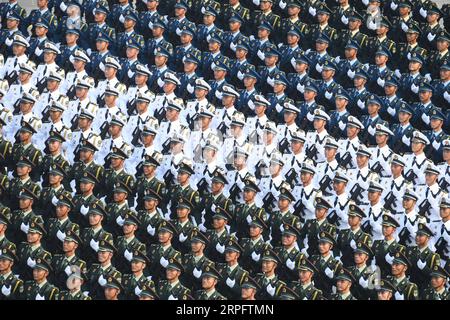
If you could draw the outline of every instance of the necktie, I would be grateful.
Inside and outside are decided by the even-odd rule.
[[[19,58],[15,57],[14,62],[14,67],[16,67],[18,59]]]
[[[167,134],[169,134],[171,127],[171,122],[169,122],[167,130]]]

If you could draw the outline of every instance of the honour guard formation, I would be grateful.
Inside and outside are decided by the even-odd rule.
[[[0,10],[0,300],[190,300],[326,300],[450,300],[450,4],[438,5],[429,0],[134,0],[35,0],[37,8],[28,13],[16,0],[1,1]]]

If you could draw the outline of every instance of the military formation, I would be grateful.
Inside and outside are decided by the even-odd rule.
[[[0,2],[1,27],[0,40],[0,300],[117,300],[237,300],[327,300],[450,300],[450,34],[450,4],[439,6],[429,0],[300,1],[296,0],[167,0],[88,0],[82,1],[36,0],[37,9],[27,12],[14,0]]]

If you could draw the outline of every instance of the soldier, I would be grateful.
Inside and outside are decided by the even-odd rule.
[[[59,289],[51,284],[47,279],[51,272],[53,271],[51,265],[51,256],[46,256],[48,257],[37,258],[35,264],[33,268],[33,280],[27,281],[24,286],[25,296],[25,300],[56,300],[59,292]]]
[[[28,28],[31,26],[31,33],[35,35],[35,26],[39,19],[44,19],[48,21],[49,25],[49,29],[48,36],[52,41],[56,41],[59,36],[57,33],[58,22],[58,18],[53,14],[49,8],[49,0],[44,0],[37,2],[38,9],[35,9],[30,12],[29,16],[24,19],[22,25],[22,30],[27,30],[24,34],[28,36]]]
[[[425,147],[429,144],[428,138],[422,133],[416,130],[413,133],[411,140],[411,149],[413,153],[404,158],[406,158],[405,176],[407,180],[416,184],[425,184],[425,176],[424,172],[429,162],[424,152]]]
[[[2,248],[0,252],[0,274],[2,277],[0,281],[1,290],[0,299],[3,300],[15,300],[23,298],[24,282],[18,277],[12,273],[12,269],[14,262],[18,262],[18,258],[16,254],[15,244],[6,244],[4,247],[2,244]]]
[[[311,26],[309,33],[309,43],[311,44],[317,41],[320,36],[324,34],[328,37],[330,41],[330,45],[335,44],[338,37],[337,30],[329,25],[328,23],[332,12],[324,2],[318,5],[316,11],[316,15],[318,23]]]
[[[382,97],[383,104],[380,113],[381,117],[389,122],[397,123],[399,119],[398,118],[398,113],[401,106],[403,102],[399,95],[398,91],[400,84],[398,80],[395,75],[386,77],[384,87],[385,97]]]
[[[433,87],[429,83],[423,82],[419,85],[418,91],[419,97],[419,102],[414,103],[412,106],[415,110],[415,116],[412,121],[415,128],[422,131],[432,129],[430,125],[431,125],[431,118],[433,111],[436,107],[432,102],[431,99],[433,95]]]
[[[393,300],[394,292],[396,291],[395,286],[387,279],[385,278],[380,281],[380,286],[378,290],[377,288],[377,296],[378,300]]]
[[[445,286],[449,277],[450,277],[449,273],[443,268],[438,265],[434,266],[430,275],[431,277],[431,284],[430,288],[428,288],[423,292],[422,299],[427,300],[449,300],[449,295],[448,291]]]
[[[191,239],[194,228],[194,224],[189,220],[193,220],[189,216],[194,207],[193,203],[189,199],[181,197],[178,201],[176,213],[178,217],[172,221],[173,224],[177,229],[178,238],[175,238],[173,242],[174,247],[183,254],[186,254],[189,250],[189,243]]]
[[[123,32],[124,28],[122,24],[124,23],[125,19],[126,16],[131,14],[136,15],[136,22],[137,20],[137,13],[129,2],[129,0],[120,0],[118,4],[114,4],[112,7],[111,13],[108,17],[107,22],[111,27],[115,28],[117,32]],[[108,6],[111,8],[111,5]]]
[[[449,51],[450,41],[450,37],[449,33],[445,31],[442,31],[436,35],[436,46],[437,50],[431,52],[428,58],[428,63],[427,70],[431,71],[431,78],[438,78],[438,71],[443,64],[449,59],[450,55]]]
[[[329,115],[322,108],[316,108],[314,111],[313,121],[314,131],[309,131],[306,135],[306,149],[305,153],[308,158],[318,162],[324,161],[325,159],[324,147],[329,136],[326,126],[327,123],[330,119]]]
[[[276,271],[277,266],[281,263],[279,257],[272,249],[268,248],[263,251],[261,259],[262,263],[261,269],[262,273],[258,273],[254,278],[257,283],[261,289],[257,293],[257,299],[277,299],[281,293],[281,289],[286,285],[283,281],[279,280]]]
[[[213,229],[206,232],[209,241],[209,245],[207,248],[207,256],[213,261],[217,263],[221,263],[225,262],[224,257],[225,245],[229,238],[229,223],[231,222],[232,218],[231,214],[225,209],[220,207],[216,207],[213,217],[212,216],[213,221],[212,225]]]
[[[129,208],[127,198],[131,195],[130,180],[118,180],[115,184],[113,191],[112,201],[107,202],[107,205],[105,209],[107,213],[107,222],[106,229],[110,232],[115,236],[122,234],[123,227],[124,223],[124,218],[129,212]]]
[[[5,29],[7,24],[5,23],[8,13],[12,13],[13,12],[19,15],[20,17],[20,21],[21,21],[26,18],[27,13],[25,9],[15,0],[8,0],[8,1],[1,4],[0,11],[2,23],[2,29]]]
[[[244,276],[244,281],[241,287],[242,288],[241,293],[241,299],[244,300],[256,300],[255,296],[261,288],[254,278],[249,277],[251,276],[246,276],[245,278]]]
[[[70,61],[74,70],[75,71],[68,72],[61,86],[61,92],[66,95],[70,99],[74,99],[76,96],[76,84],[78,79],[82,79],[84,80],[89,79],[89,76],[85,69],[86,65],[92,62],[86,53],[79,49],[75,49],[72,54],[68,57],[68,61]]]
[[[18,159],[16,171],[17,177],[12,179],[11,183],[10,183],[8,192],[11,196],[9,205],[13,211],[14,210],[21,206],[19,202],[20,197],[20,193],[23,189],[27,189],[32,191],[32,198],[28,198],[33,201],[30,205],[30,209],[35,200],[37,202],[40,196],[41,188],[37,184],[33,182],[30,176],[31,171],[35,165],[31,160],[25,157],[22,157]]]
[[[298,296],[298,299],[305,300],[323,300],[322,292],[314,286],[313,281],[314,275],[319,273],[319,271],[316,267],[311,261],[304,257],[300,262],[297,267],[299,276],[299,282],[295,281],[291,282],[291,286],[294,291]]]
[[[415,208],[418,199],[418,195],[411,189],[405,189],[403,197],[403,201],[402,203],[405,210],[402,216],[396,216],[401,228],[398,235],[399,239],[399,243],[406,246],[411,246],[415,243],[414,238],[418,229],[418,225],[421,223],[426,223],[426,219],[418,214]],[[403,212],[398,212],[401,214]]]
[[[92,11],[86,10],[85,14],[86,22],[89,22],[87,33],[88,33],[89,48],[95,48],[100,34],[105,34],[111,39],[113,43],[115,43],[116,33],[114,28],[112,28],[105,22],[109,13],[110,13],[108,6],[98,3],[96,7]],[[93,14],[94,21],[88,21],[88,14]]]
[[[125,300],[137,300],[142,291],[150,289],[154,291],[155,287],[154,283],[151,279],[151,276],[147,277],[144,273],[144,271],[149,264],[150,266],[150,259],[146,256],[145,249],[144,251],[137,249],[131,252],[132,256],[130,263],[131,263],[131,274],[124,274],[122,281],[124,289],[123,293]]]
[[[374,240],[381,240],[384,238],[382,225],[381,220],[384,209],[382,200],[381,195],[383,191],[383,186],[375,181],[370,181],[368,188],[368,196],[367,198],[369,201],[365,207],[368,212],[367,217],[363,223],[362,227],[363,231],[371,235]]]
[[[415,53],[425,59],[426,61],[428,54],[427,50],[423,48],[418,45],[419,38],[422,32],[422,31],[418,25],[413,24],[408,27],[406,34],[406,38],[407,42],[405,43],[401,43],[398,50],[397,55],[397,60],[399,64],[397,69],[400,72],[405,72],[408,70],[408,66],[406,63],[412,56]],[[396,75],[400,74],[396,70]]]
[[[138,211],[138,216],[141,222],[142,226],[138,231],[139,240],[140,239],[149,244],[156,244],[158,240],[157,237],[157,229],[162,221],[164,220],[159,210],[160,204],[163,200],[163,196],[162,192],[163,190],[159,187],[154,188],[149,187],[146,191],[143,197],[144,206],[143,210]]]
[[[373,288],[369,286],[374,282],[375,271],[372,266],[367,266],[367,263],[373,255],[371,248],[371,243],[359,242],[355,245],[354,252],[354,264],[348,268],[351,273],[355,281],[352,285],[352,293],[356,299],[361,300],[366,300],[374,296]]]
[[[427,147],[425,152],[428,158],[430,158],[435,163],[441,162],[443,153],[443,141],[450,136],[442,130],[446,117],[442,111],[438,108],[434,108],[431,110],[430,121],[430,126],[433,130],[425,132],[425,133],[430,141],[431,146]]]
[[[418,292],[418,288],[416,284],[411,282],[405,275],[407,269],[410,268],[411,264],[407,257],[402,251],[398,251],[393,258],[391,276],[387,277],[394,286],[396,290],[394,294],[395,300],[418,300],[419,296]]]
[[[201,276],[202,278],[202,290],[197,291],[195,294],[196,299],[201,300],[227,300],[224,296],[216,290],[216,286],[222,277],[220,272],[212,266],[206,266]]]
[[[280,259],[281,265],[279,266],[280,278],[288,283],[288,282],[292,281],[298,277],[295,271],[296,265],[298,265],[301,260],[304,259],[304,254],[299,251],[298,246],[298,241],[300,238],[300,229],[295,226],[284,223],[282,226],[282,230],[281,247],[275,247],[274,250],[278,255]]]
[[[103,286],[104,290],[104,294],[105,300],[119,300],[119,296],[123,288],[120,275],[116,274],[115,275],[111,275],[105,280],[105,284]]]
[[[165,272],[166,276],[165,275],[166,280],[161,280],[158,285],[157,290],[160,299],[165,300],[187,300],[191,293],[190,289],[186,288],[179,280],[180,275],[184,272],[184,268],[180,260],[181,256],[167,259],[167,264]]]
[[[163,89],[165,82],[165,75],[169,69],[166,63],[172,58],[173,52],[173,48],[171,43],[161,41],[155,48],[155,60],[154,58],[155,65],[149,70],[152,72],[152,76],[150,77],[149,82],[151,84],[150,88],[153,93],[159,94],[163,93]]]
[[[83,301],[87,300],[91,300],[93,299],[81,291],[81,287],[85,282],[87,280],[85,274],[81,273],[83,274],[74,273],[72,277],[71,275],[70,281],[68,286],[67,286],[69,290],[67,291],[61,291],[58,295],[58,300],[79,300]]]
[[[414,111],[410,105],[406,102],[402,101],[400,105],[400,109],[398,111],[398,116],[399,124],[393,124],[391,128],[393,133],[393,137],[390,141],[390,146],[395,153],[404,154],[410,150],[410,141],[414,128],[410,122],[413,115]]]
[[[331,296],[331,300],[356,300],[356,298],[352,295],[351,290],[352,285],[355,281],[355,279],[350,271],[344,268],[342,268],[339,272],[337,276],[335,277],[336,281],[336,285],[337,293]]]

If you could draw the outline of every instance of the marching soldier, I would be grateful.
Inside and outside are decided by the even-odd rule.
[[[405,275],[407,269],[411,267],[411,264],[409,260],[406,256],[403,251],[398,251],[393,258],[391,276],[388,277],[389,281],[393,284],[396,290],[394,294],[395,300],[418,300],[419,298],[418,288],[416,284],[411,282]]]
[[[348,268],[351,273],[355,280],[355,281],[352,285],[352,293],[356,299],[361,300],[368,299],[374,297],[374,293],[369,284],[373,283],[375,274],[372,266],[368,266],[367,263],[371,258],[373,254],[369,243],[359,242],[355,245],[354,252],[354,264]]]
[[[155,290],[155,286],[153,281],[151,280],[151,276],[147,277],[144,273],[145,268],[151,263],[145,252],[137,249],[130,253],[132,255],[130,263],[131,263],[131,274],[124,274],[122,281],[124,290],[123,293],[125,300],[137,300],[141,293],[145,290]]]
[[[434,266],[430,275],[431,277],[431,284],[430,288],[426,289],[421,297],[425,300],[450,300],[449,293],[445,286],[447,282],[450,277],[449,273],[443,268],[438,265]]]
[[[2,277],[0,281],[1,291],[0,296],[0,300],[15,300],[23,298],[24,288],[24,282],[19,278],[13,274],[12,270],[13,264],[19,260],[16,254],[15,246],[13,244],[2,246],[0,253],[0,263],[2,266],[0,269],[0,274]]]
[[[196,299],[201,300],[227,300],[224,296],[216,290],[216,286],[222,277],[220,272],[212,266],[206,266],[202,275],[202,290],[195,292]]]
[[[51,266],[51,256],[45,256],[47,257],[37,258],[33,267],[33,280],[27,281],[24,286],[25,296],[26,300],[56,300],[59,292],[59,289],[50,283],[47,279],[50,274],[53,270]]]
[[[165,272],[166,276],[165,275],[166,280],[161,280],[158,285],[157,290],[160,299],[165,300],[188,300],[190,296],[191,291],[182,284],[179,279],[180,275],[184,272],[184,267],[180,260],[181,256],[167,259],[167,264]]]
[[[331,300],[356,300],[356,298],[352,295],[351,290],[351,288],[355,282],[355,279],[350,271],[344,268],[342,268],[339,272],[337,276],[335,277],[336,281],[336,287],[337,293],[331,296]]]
[[[298,265],[299,281],[295,281],[291,282],[292,289],[294,290],[301,300],[324,300],[321,290],[317,289],[313,283],[313,279],[319,272],[315,265],[309,260],[307,258],[303,258]]]

